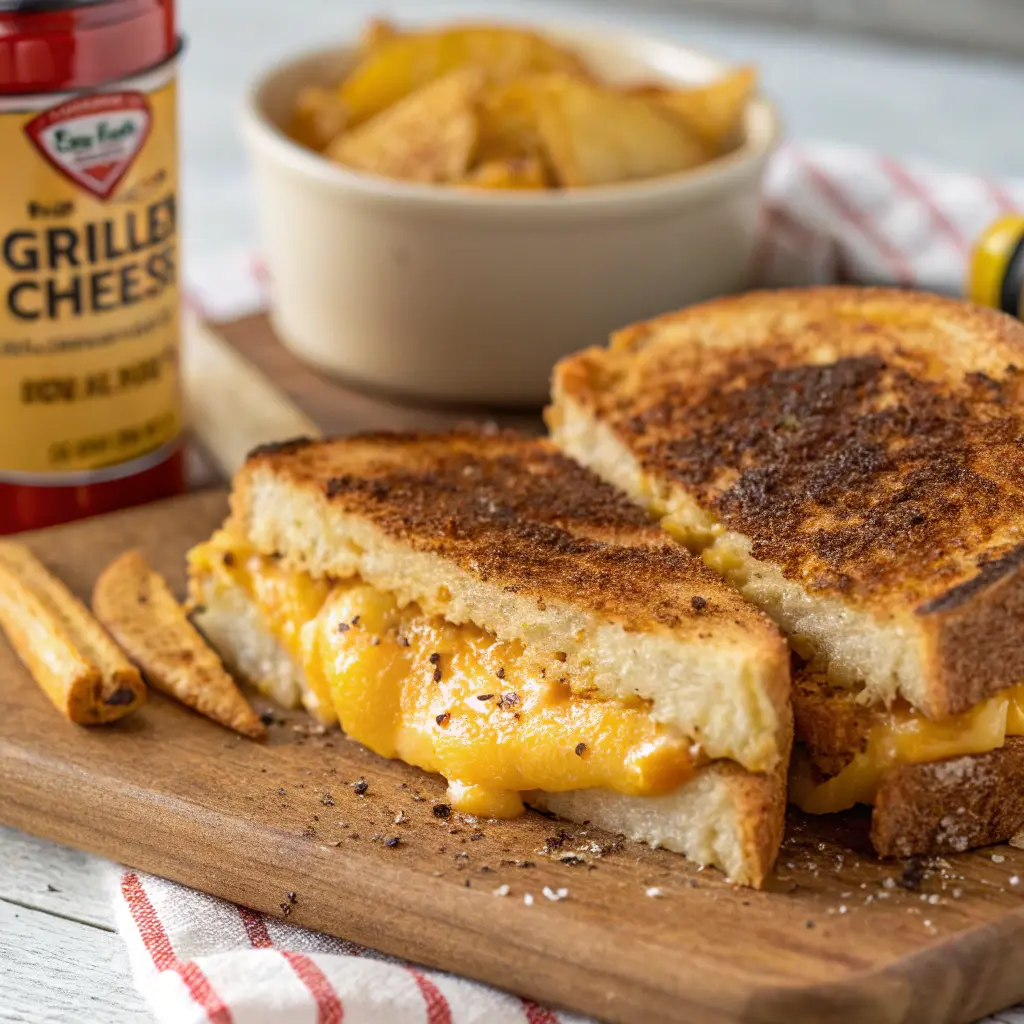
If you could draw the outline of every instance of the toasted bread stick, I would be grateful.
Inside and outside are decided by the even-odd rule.
[[[0,624],[14,649],[51,701],[71,720],[80,724],[99,724],[114,721],[134,711],[145,702],[146,690],[139,673],[84,605],[21,544],[0,542]]]
[[[93,608],[95,613],[154,686],[216,722],[251,738],[263,738],[265,728],[215,654],[187,618],[163,577],[153,571],[138,551],[129,551],[116,558],[100,575],[93,592]]]

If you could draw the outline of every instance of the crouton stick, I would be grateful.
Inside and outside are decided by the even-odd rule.
[[[0,543],[0,624],[16,653],[57,708],[78,724],[102,724],[124,717],[145,703],[146,690],[138,672],[81,602],[37,560],[28,548],[10,541]]]
[[[252,738],[263,738],[266,730],[217,656],[190,622],[163,577],[153,570],[138,551],[129,551],[115,559],[100,575],[93,592],[93,611],[143,672],[150,684],[218,723]]]

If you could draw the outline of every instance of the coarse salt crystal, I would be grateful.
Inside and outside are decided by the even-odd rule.
[[[849,911],[846,905],[840,905],[839,908],[839,913],[841,914],[845,914]]]
[[[661,889],[657,887],[649,887],[645,890],[645,894],[647,897],[656,898],[660,897],[664,894]]]
[[[992,862],[999,864],[1005,862],[1005,857],[1000,854],[992,854],[991,857]]]
[[[544,896],[549,900],[555,902],[567,898],[568,894],[568,888],[561,888],[554,890],[546,885],[542,891]]]
[[[1018,886],[1020,883],[1020,879],[1018,875],[1013,875],[1008,879],[1010,886]]]
[[[523,901],[526,906],[532,906],[534,901],[533,893],[525,893],[523,897]]]
[[[497,897],[504,897],[509,895],[510,887],[508,884],[503,884],[492,891],[492,894]]]

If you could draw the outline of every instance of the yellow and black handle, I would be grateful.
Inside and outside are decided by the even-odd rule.
[[[975,243],[968,266],[966,289],[968,299],[977,304],[998,309],[1024,320],[1024,212],[1006,215],[990,225]]]

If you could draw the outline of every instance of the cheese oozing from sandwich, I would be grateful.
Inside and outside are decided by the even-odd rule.
[[[804,764],[793,773],[790,789],[790,800],[807,813],[831,813],[849,808],[858,803],[872,804],[885,771],[900,763],[926,763],[967,755],[985,753],[1003,746],[1007,736],[1024,735],[1024,686],[1017,686],[981,702],[964,713],[934,722],[902,703],[889,711],[870,729],[865,745],[839,773],[824,781],[815,780]]]
[[[877,717],[864,746],[839,773],[821,782],[805,762],[798,762],[790,780],[789,800],[807,813],[823,814],[845,810],[859,803],[872,804],[884,774],[896,764],[932,762],[960,756],[984,753],[1003,746],[1007,736],[1024,735],[1024,684],[1008,689],[958,715],[941,720],[931,720],[901,700]],[[700,551],[703,561],[755,600],[772,607],[764,593],[750,594],[752,575],[745,546],[720,526],[712,526],[699,512],[688,508],[669,514],[665,504],[652,500],[652,511],[662,516],[661,526],[684,545]],[[790,641],[796,650],[809,655],[811,651],[801,651],[801,637],[793,636]]]
[[[559,659],[537,656],[517,640],[502,640],[471,623],[456,624],[424,613],[415,603],[400,607],[395,597],[358,579],[323,580],[283,567],[280,561],[253,552],[243,539],[223,531],[189,554],[192,575],[212,573],[241,588],[258,609],[264,625],[304,673],[312,707],[322,722],[338,720],[348,735],[375,752],[445,776],[449,785],[449,801],[460,812],[490,817],[514,817],[523,811],[522,794],[534,790],[556,792],[600,787],[633,796],[656,796],[671,792],[693,775],[700,755],[688,739],[669,726],[652,720],[647,702],[606,699],[587,694],[580,680],[569,680]]]

